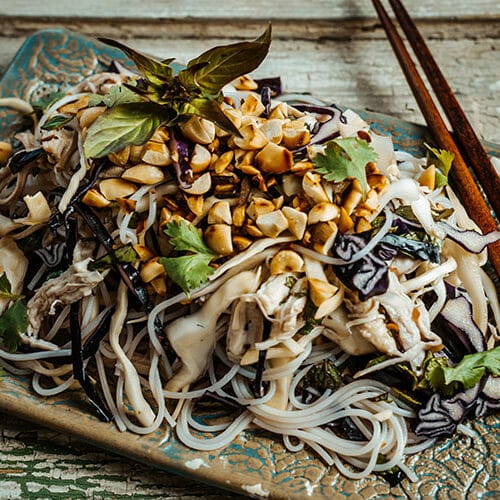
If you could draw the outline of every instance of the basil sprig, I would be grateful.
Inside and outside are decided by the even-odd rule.
[[[160,125],[171,126],[195,115],[209,120],[228,132],[239,135],[239,131],[220,108],[223,98],[221,91],[224,86],[239,77],[256,69],[264,59],[269,49],[271,38],[271,25],[257,40],[215,47],[210,49],[188,63],[185,69],[176,74],[171,66],[174,59],[158,60],[140,53],[114,40],[102,38],[100,40],[123,51],[136,65],[142,76],[134,85],[124,84],[127,88],[142,97],[142,102],[126,102],[111,107],[90,126],[85,140],[84,147],[86,157],[100,158],[131,145],[139,145],[145,143]]]

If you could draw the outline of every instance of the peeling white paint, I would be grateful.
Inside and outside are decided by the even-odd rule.
[[[195,458],[197,459],[190,460],[185,463],[186,467],[191,468],[189,469],[195,470],[199,469],[201,467],[210,467],[206,464],[204,460],[200,458]]]
[[[242,489],[253,495],[257,495],[263,497],[268,497],[269,495],[269,491],[264,490],[261,484],[257,483],[258,484],[250,485],[242,485]]]
[[[304,483],[304,486],[306,490],[307,496],[312,496],[314,491],[318,486],[318,484],[314,484],[314,485],[308,480],[307,479]]]
[[[2,481],[1,485],[2,491],[0,491],[0,499],[20,498],[22,493],[21,486],[14,481]]]

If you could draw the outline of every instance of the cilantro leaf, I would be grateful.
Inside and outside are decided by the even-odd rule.
[[[492,350],[466,355],[456,366],[452,367],[446,365],[442,362],[436,363],[426,369],[426,379],[432,388],[445,395],[449,395],[455,392],[457,384],[461,384],[465,390],[469,389],[475,386],[487,372],[496,377],[500,375],[500,346]]]
[[[28,321],[26,307],[19,298],[15,303],[6,310],[0,317],[0,337],[5,348],[10,352],[16,351],[21,343],[20,334],[26,332]]]
[[[113,85],[105,95],[91,94],[89,98],[88,106],[91,107],[103,104],[109,108],[119,104],[141,101],[141,98],[134,92],[123,85]]]
[[[427,162],[427,166],[434,165],[437,170],[435,174],[435,187],[442,187],[448,184],[448,175],[455,157],[453,153],[448,151],[444,149],[438,149],[432,147],[426,143],[424,143],[425,147],[434,155],[434,158],[428,157]]]
[[[190,291],[197,288],[207,281],[209,276],[214,272],[214,269],[208,265],[213,257],[198,253],[196,254],[188,255],[172,258],[162,257],[158,260],[164,267],[168,276],[183,289],[186,294]]]
[[[12,293],[11,289],[11,285],[5,273],[3,273],[0,277],[0,299],[15,300],[19,298],[20,298],[20,296]]]
[[[165,234],[170,237],[170,243],[177,251],[187,251],[201,253],[212,257],[216,255],[207,247],[198,231],[194,225],[188,224],[183,220],[179,221],[168,222],[164,230]]]
[[[178,251],[183,251],[192,252],[191,254],[178,257],[162,257],[158,260],[164,267],[169,277],[176,283],[187,293],[191,290],[197,288],[208,280],[208,277],[214,272],[213,268],[209,266],[210,261],[217,256],[206,245],[195,226],[182,220],[169,222],[164,229],[165,234],[170,237],[170,244]]]
[[[317,155],[312,159],[313,163],[316,167],[316,172],[320,173],[327,181],[335,182],[339,182],[351,177],[358,180],[364,193],[368,192],[368,186],[366,176],[365,168],[368,162],[372,162],[377,159],[377,155],[368,142],[357,137],[348,137],[344,138],[337,138],[327,142],[325,152]]]

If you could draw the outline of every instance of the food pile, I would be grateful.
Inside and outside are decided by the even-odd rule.
[[[12,99],[7,104],[32,117],[32,125],[0,145],[0,364],[14,373],[33,373],[33,388],[44,397],[81,388],[101,419],[114,420],[119,429],[148,434],[167,421],[185,444],[199,450],[222,447],[252,424],[281,435],[292,452],[307,446],[353,479],[372,472],[413,475],[403,463],[404,455],[429,447],[439,437],[466,430],[463,420],[498,410],[500,361],[496,325],[500,316],[496,288],[482,267],[487,261],[486,246],[499,238],[499,232],[481,235],[447,182],[454,155],[428,146],[428,158],[418,158],[394,149],[391,138],[378,135],[356,113],[310,100],[287,100],[277,79],[258,80],[246,75],[264,59],[270,44],[270,27],[258,40],[210,49],[175,74],[170,60],[157,61],[109,39],[135,62],[140,75],[119,64],[85,79],[79,85],[35,103]],[[209,398],[236,412],[228,421],[211,425],[197,417],[195,402]]]

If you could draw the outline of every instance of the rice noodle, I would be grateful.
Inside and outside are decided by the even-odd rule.
[[[73,366],[81,356],[89,377],[98,382],[103,401],[119,431],[143,435],[164,432],[166,441],[174,431],[178,440],[193,450],[211,451],[227,446],[250,426],[280,435],[289,452],[313,453],[348,477],[358,479],[398,466],[412,480],[417,476],[404,464],[405,455],[421,452],[436,442],[411,432],[418,413],[398,398],[399,389],[365,377],[400,363],[408,363],[417,378],[421,375],[425,355],[441,347],[442,339],[432,331],[432,323],[447,304],[450,286],[466,288],[473,303],[474,315],[492,347],[498,342],[498,331],[488,316],[488,304],[496,325],[500,320],[500,308],[494,284],[480,268],[487,254],[474,255],[453,245],[435,216],[444,208],[454,208],[446,223],[461,230],[475,226],[450,188],[431,191],[417,181],[427,161],[394,151],[390,139],[375,139],[381,158],[376,175],[382,178],[384,189],[373,188],[367,166],[369,189],[364,197],[350,177],[336,184],[317,171],[263,175],[255,173],[252,150],[231,148],[232,140],[220,135],[209,148],[213,162],[228,150],[235,162],[223,173],[209,166],[210,189],[201,195],[189,191],[189,174],[181,185],[165,167],[159,184],[123,180],[123,171],[131,167],[153,172],[141,148],[119,150],[98,160],[85,158],[85,135],[70,105],[63,114],[70,118],[54,143],[43,127],[64,106],[111,85],[127,77],[123,75],[99,74],[88,78],[48,108],[32,130],[18,137],[27,149],[44,149],[47,155],[35,158],[41,168],[21,170],[16,176],[7,168],[0,170],[0,238],[9,238],[24,257],[25,238],[39,231],[41,246],[59,249],[61,258],[54,265],[36,256],[21,277],[19,289],[1,300],[2,311],[18,300],[48,300],[39,310],[48,311],[52,319],[41,319],[38,331],[19,335],[27,352],[7,352],[7,343],[0,350],[0,366],[17,375],[31,375],[33,391],[46,398],[80,388]],[[295,162],[314,163],[314,155],[323,150],[325,136],[342,138],[370,129],[354,112],[337,109],[280,105],[279,112],[307,127],[312,139],[309,145],[289,151]],[[79,244],[93,238],[88,254],[99,259],[102,280],[76,299],[71,274],[60,286],[64,291],[47,298],[34,294],[52,272],[63,272],[72,243],[67,230],[67,216],[77,221]],[[176,128],[176,151],[172,151],[161,128],[151,139],[164,153],[190,164],[194,143]],[[381,263],[377,253],[386,234],[405,230],[395,215],[407,210],[411,228],[405,242]],[[16,223],[30,210],[25,197],[39,191],[46,198],[48,215],[28,228]],[[189,274],[204,271],[201,287],[189,290],[159,257],[181,258]],[[78,304],[82,353],[71,353],[70,313],[72,304]],[[196,229],[189,236],[197,241],[179,244],[164,227],[174,221]],[[346,260],[337,257],[341,238],[363,238],[364,246]],[[198,415],[197,402],[204,397],[227,403],[220,415]],[[93,175],[88,198],[77,202],[91,205],[87,216],[72,208],[77,193]],[[103,179],[117,179],[124,192],[104,200]],[[18,99],[0,99],[0,103],[24,113],[34,113],[30,104]],[[212,230],[228,231],[227,248],[221,250],[207,235]],[[240,113],[249,94],[234,91],[234,113]],[[348,421],[357,439],[344,438],[337,429]],[[135,247],[134,258],[118,253],[127,245]],[[368,366],[366,360],[385,354],[385,360]],[[456,429],[472,438],[474,432],[460,424]],[[382,213],[385,221],[374,228],[370,224]],[[364,295],[363,285],[380,280]],[[263,127],[264,115],[255,122]],[[349,207],[351,197],[360,199]],[[0,276],[6,271],[0,261]]]

